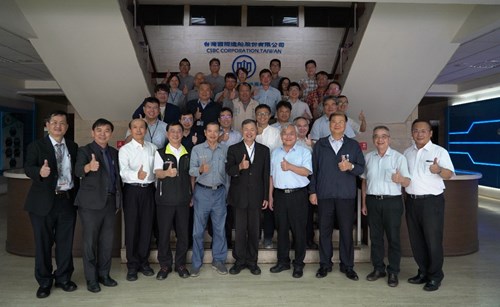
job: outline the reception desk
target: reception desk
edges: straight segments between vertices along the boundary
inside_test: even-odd
[[[23,169],[16,169],[3,172],[7,180],[7,228],[6,251],[13,254],[24,256],[35,256],[35,247],[33,233],[28,212],[24,210],[24,205],[26,197],[31,186],[31,179],[25,175]],[[115,234],[113,245],[113,257],[119,257],[121,246],[121,211],[116,215]],[[82,232],[79,217],[76,222],[73,250],[73,256],[78,257],[82,256]]]
[[[466,255],[476,252],[479,248],[477,215],[478,207],[478,180],[482,177],[480,173],[468,174],[464,174],[458,173],[450,179],[445,181],[446,188],[444,193],[445,201],[444,234],[443,240],[444,256],[452,256]],[[401,249],[403,256],[412,256],[405,216],[403,216],[401,230]]]

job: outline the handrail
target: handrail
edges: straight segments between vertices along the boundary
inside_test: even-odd
[[[346,43],[349,33],[351,26],[350,22],[344,29],[344,33],[341,41],[338,47],[336,57],[333,68],[332,67],[332,72],[331,74],[333,75],[334,79],[339,79],[336,77],[336,73],[341,60],[341,54]],[[355,28],[356,24],[355,23],[357,22],[356,17],[357,12],[356,11],[356,3],[353,2],[351,5],[351,9],[353,10],[353,25]]]

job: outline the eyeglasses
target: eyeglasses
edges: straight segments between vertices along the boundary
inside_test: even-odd
[[[385,140],[389,138],[390,138],[390,136],[385,134],[381,135],[373,135],[373,139],[378,140],[376,139],[381,139]]]
[[[184,118],[180,120],[183,122],[193,122],[193,119],[191,118]]]
[[[51,121],[48,123],[52,126],[65,126],[68,124],[65,122],[61,122]]]
[[[222,115],[221,114],[220,119],[224,119],[222,120],[226,119],[230,119],[233,117],[230,115]]]
[[[270,115],[270,113],[266,112],[260,112],[255,114],[257,115],[255,116],[261,116],[266,117]]]

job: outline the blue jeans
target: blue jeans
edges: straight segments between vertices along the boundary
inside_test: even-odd
[[[225,236],[226,203],[225,198],[226,194],[224,185],[215,191],[195,184],[194,195],[194,215],[192,261],[193,268],[199,268],[203,263],[204,248],[203,244],[204,234],[209,217],[211,218],[213,229],[212,256],[214,262],[220,262],[225,263],[227,256],[227,244]]]

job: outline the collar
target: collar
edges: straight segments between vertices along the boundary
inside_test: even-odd
[[[421,148],[421,149],[425,149],[427,151],[431,150],[430,149],[433,145],[432,141],[430,139],[429,141],[426,145]],[[413,145],[414,149],[418,151],[419,150],[416,145],[415,142]]]
[[[169,144],[168,143],[165,149],[165,154],[170,154],[175,155],[173,151],[175,150],[179,152],[180,152],[180,157],[182,157],[184,155],[188,154],[188,152],[185,147],[181,144],[182,145],[178,148],[180,149],[175,149],[174,147]]]
[[[144,141],[144,145],[141,144],[134,139],[132,138],[130,142],[131,142],[133,146],[137,148],[138,147],[143,148],[145,146],[146,142],[147,141]]]
[[[55,146],[57,144],[65,144],[66,146],[65,138],[63,137],[60,143],[55,140],[50,134],[49,137],[49,138],[53,146]]]
[[[339,140],[335,140],[331,134],[329,137],[329,140],[332,142],[342,142],[343,144],[344,140],[345,135],[342,136]]]
[[[390,146],[389,146],[387,150],[384,155],[385,156],[391,156],[392,154],[392,150]],[[374,155],[381,157],[376,149],[374,152]]]
[[[209,148],[210,150],[210,145],[209,145],[207,140],[203,143],[202,143],[205,148]],[[221,145],[218,141],[217,144],[216,149],[221,147]]]

